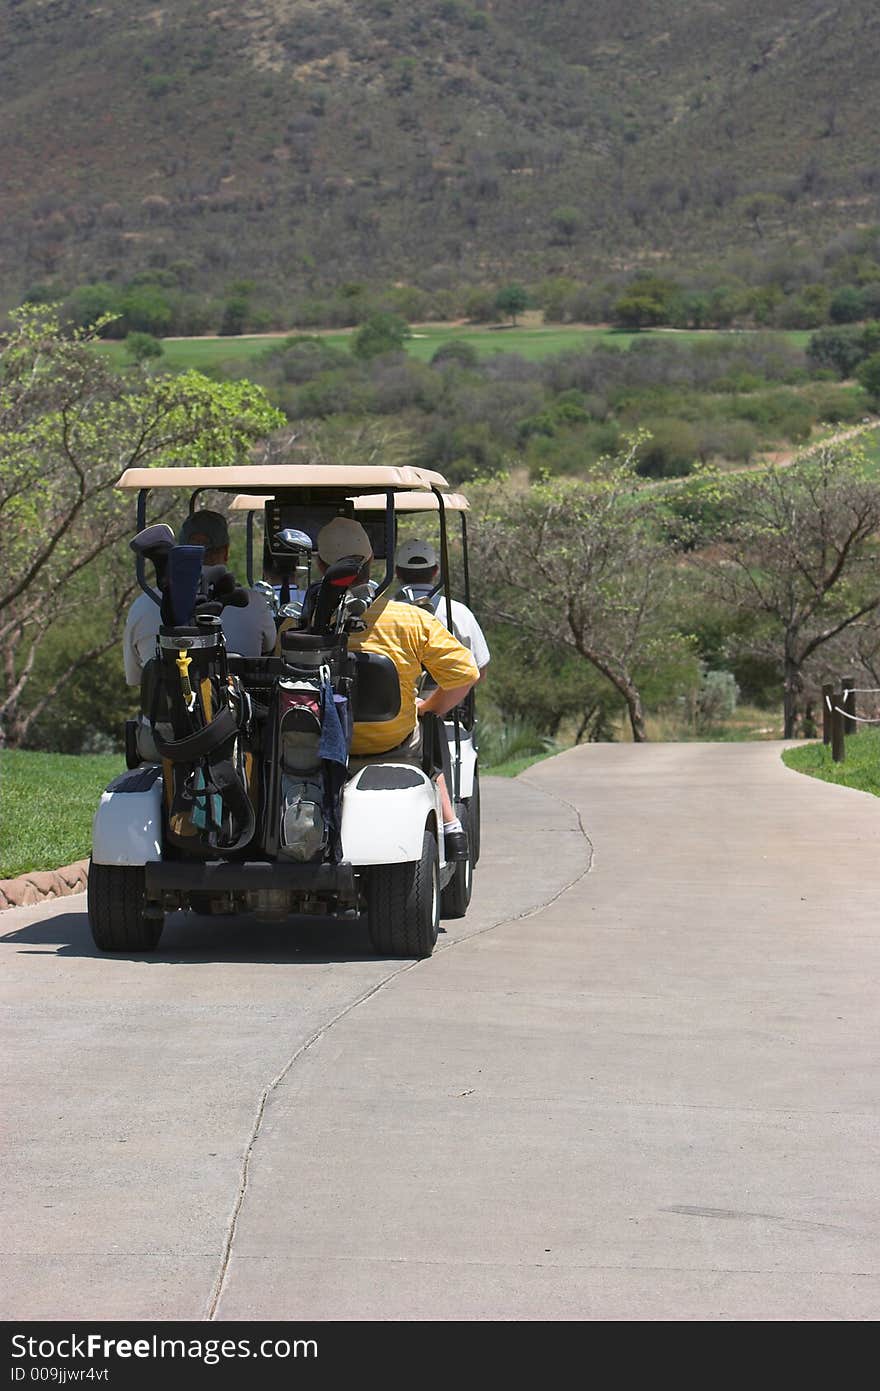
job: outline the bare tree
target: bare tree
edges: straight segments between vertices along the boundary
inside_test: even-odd
[[[703,551],[696,562],[708,573],[714,594],[733,610],[752,619],[749,649],[776,662],[783,680],[784,735],[791,738],[796,728],[807,665],[822,648],[880,605],[880,576],[876,561],[876,534],[880,525],[880,485],[869,476],[866,457],[852,442],[822,445],[805,452],[788,468],[770,468],[754,476],[739,475],[729,480],[728,504],[732,504],[736,520],[725,524],[716,544]]]
[[[634,742],[647,739],[640,680],[676,650],[679,655],[686,646],[669,621],[668,603],[675,581],[673,558],[654,533],[654,508],[637,484],[633,446],[628,453],[605,463],[589,481],[559,480],[537,483],[521,494],[490,488],[479,500],[473,553],[488,615],[542,641],[556,642],[578,654],[606,678],[625,701]]]

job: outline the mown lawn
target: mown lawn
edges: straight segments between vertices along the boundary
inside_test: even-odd
[[[530,360],[536,360],[571,349],[593,348],[603,342],[626,348],[636,335],[643,339],[664,338],[672,341],[724,336],[708,331],[643,331],[640,335],[606,328],[587,329],[554,325],[505,327],[426,325],[414,327],[406,346],[409,355],[428,361],[440,345],[453,340],[467,341],[482,357],[498,352],[515,352]],[[174,339],[163,340],[164,353],[157,365],[172,371],[194,368],[206,371],[225,363],[243,366],[289,335]],[[97,345],[119,367],[127,362],[122,342],[108,341]],[[342,347],[348,344],[353,330],[322,333],[329,343]],[[791,331],[782,335],[798,346],[804,347],[810,336],[809,332]],[[309,333],[308,329],[290,332]]]
[[[54,869],[87,856],[90,850],[92,820],[103,789],[110,780],[125,769],[121,755],[76,756],[35,752],[3,751],[0,755],[0,879],[31,871]]]
[[[785,764],[796,771],[830,782],[868,792],[880,797],[880,729],[861,729],[857,736],[849,736],[846,741],[846,757],[842,763],[833,763],[830,747],[820,743],[803,745],[784,751],[782,757]]]
[[[550,757],[563,750],[559,749],[537,754],[528,755],[507,760],[494,766],[485,766],[481,764],[481,776],[494,776],[512,778],[517,776],[533,765]]]

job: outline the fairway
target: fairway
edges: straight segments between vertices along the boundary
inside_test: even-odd
[[[653,340],[680,341],[744,336],[743,331],[647,330],[637,333],[601,327],[589,328],[562,325],[501,327],[443,324],[413,325],[405,351],[419,360],[428,361],[442,344],[455,340],[467,342],[481,357],[499,353],[516,353],[529,360],[537,360],[566,351],[589,350],[603,344],[625,349],[637,338],[641,341]],[[165,339],[159,366],[175,371],[195,369],[207,372],[222,367],[237,371],[290,336],[310,336],[315,330],[293,330],[275,335]],[[106,353],[118,367],[126,362],[123,342],[106,341],[98,344],[98,350]],[[320,336],[336,346],[347,347],[355,329],[319,332]],[[790,331],[779,335],[797,347],[805,347],[810,335],[808,331]]]

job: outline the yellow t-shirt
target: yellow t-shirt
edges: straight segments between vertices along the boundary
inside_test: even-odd
[[[354,725],[352,753],[360,756],[385,752],[399,744],[414,729],[416,722],[417,681],[424,667],[441,689],[449,689],[475,681],[480,673],[471,654],[433,614],[413,605],[392,601],[387,604],[366,636],[349,640],[350,648],[386,655],[393,661],[398,673],[401,691],[400,712],[394,720],[380,723],[360,722]]]

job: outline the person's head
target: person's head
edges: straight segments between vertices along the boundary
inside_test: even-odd
[[[229,542],[228,525],[225,517],[220,513],[208,510],[199,510],[188,515],[180,528],[179,539],[182,543],[192,545],[201,545],[205,548],[204,565],[224,564],[228,561]]]
[[[318,532],[317,543],[318,566],[322,574],[334,563],[346,557],[359,557],[363,562],[362,570],[359,580],[365,581],[369,579],[370,563],[372,559],[372,547],[369,537],[361,524],[354,519],[339,516],[333,519]]]
[[[439,562],[436,550],[430,543],[418,538],[413,538],[402,542],[398,547],[395,558],[395,568],[397,577],[405,584],[434,584],[438,573]]]

